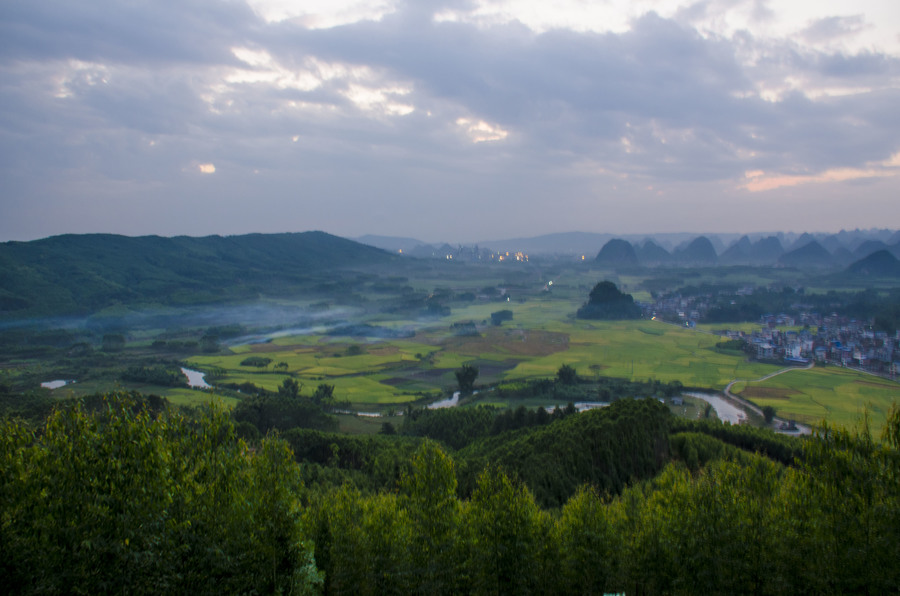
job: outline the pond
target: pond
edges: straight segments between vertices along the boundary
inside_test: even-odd
[[[42,382],[41,387],[53,390],[60,388],[69,384],[75,383],[75,380],[52,380],[54,381]]]
[[[184,375],[188,378],[188,383],[191,388],[210,389],[213,387],[205,381],[205,373],[198,371],[182,367],[181,370]]]

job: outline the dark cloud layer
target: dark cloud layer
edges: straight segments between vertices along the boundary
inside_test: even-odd
[[[201,0],[149,2],[67,2],[11,0],[0,11],[0,172],[7,188],[0,209],[0,239],[29,238],[64,232],[107,231],[129,233],[229,233],[320,228],[342,234],[383,233],[463,240],[584,229],[595,231],[674,231],[698,224],[736,232],[773,228],[760,212],[775,198],[786,201],[782,212],[800,218],[814,195],[826,199],[818,225],[838,229],[849,222],[836,216],[842,192],[860,202],[852,225],[899,225],[882,214],[886,196],[896,189],[900,135],[900,58],[890,53],[827,45],[866,32],[868,24],[860,15],[816,19],[793,38],[766,37],[759,30],[715,35],[694,26],[718,5],[696,3],[667,18],[647,12],[623,32],[583,32],[562,28],[535,31],[516,21],[486,25],[434,20],[442,10],[472,8],[468,3],[404,3],[380,20],[312,30],[291,21],[267,22],[242,2]],[[754,3],[750,13],[760,23],[774,18],[765,3]],[[860,199],[859,181],[873,197]]]

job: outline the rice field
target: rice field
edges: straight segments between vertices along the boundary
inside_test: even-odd
[[[834,367],[817,367],[809,370],[801,369],[787,372],[758,383],[737,383],[731,391],[761,406],[771,406],[775,408],[778,416],[813,425],[825,420],[843,427],[853,427],[862,421],[863,415],[867,410],[870,427],[879,438],[888,411],[892,404],[900,403],[900,384],[889,380],[852,370]]]
[[[467,363],[479,367],[478,384],[489,385],[505,380],[554,377],[561,364],[570,364],[583,376],[600,375],[638,380],[681,381],[685,386],[721,390],[734,379],[757,379],[781,369],[777,366],[746,361],[745,355],[718,353],[714,346],[724,339],[711,333],[709,328],[691,329],[649,320],[613,322],[578,320],[573,316],[580,303],[550,296],[524,302],[478,303],[454,309],[451,316],[426,322],[392,320],[389,326],[415,328],[415,337],[399,339],[305,335],[280,337],[270,342],[237,346],[222,354],[193,356],[188,362],[193,368],[225,370],[219,383],[250,383],[275,391],[288,376],[300,381],[303,394],[311,394],[320,382],[334,385],[337,399],[350,402],[354,407],[384,410],[452,391],[456,385],[454,370]],[[879,433],[887,410],[900,394],[900,384],[836,368],[787,372],[762,383],[738,383],[733,389],[761,406],[773,405],[780,416],[811,424],[823,419],[845,426],[855,424],[866,406],[873,426]],[[472,321],[478,326],[479,336],[456,336],[451,331],[452,323]],[[498,327],[490,326],[490,313],[504,309],[513,311],[513,319]],[[249,356],[260,356],[272,359],[266,367],[240,365]]]
[[[419,326],[413,338],[383,340],[312,335],[280,337],[273,341],[233,347],[228,353],[192,356],[188,364],[199,369],[219,368],[226,372],[220,383],[250,383],[274,391],[289,375],[303,384],[303,391],[311,393],[321,381],[335,385],[335,395],[356,405],[402,404],[422,398],[422,392],[450,391],[456,386],[453,371],[466,363],[480,367],[479,384],[490,384],[509,379],[552,377],[563,363],[572,365],[584,376],[596,374],[636,379],[679,380],[687,386],[722,388],[733,378],[755,378],[778,369],[773,366],[746,362],[742,357],[716,353],[713,348],[721,337],[653,321],[601,322],[576,320],[573,314],[579,305],[573,301],[549,298],[520,302],[480,304],[454,309],[452,316]],[[478,327],[479,336],[456,336],[450,330],[452,323],[474,321]],[[503,309],[513,310],[514,318],[499,327],[488,325],[491,313]],[[240,364],[250,355],[270,358],[270,363],[262,368]],[[417,325],[412,321],[393,321],[393,325]]]

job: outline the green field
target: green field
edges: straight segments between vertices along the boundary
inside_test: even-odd
[[[655,321],[604,322],[576,320],[573,315],[579,303],[550,296],[525,302],[477,304],[454,310],[452,316],[418,327],[414,338],[398,340],[313,336],[281,337],[269,343],[238,346],[223,354],[193,356],[188,365],[200,369],[221,368],[226,373],[219,383],[251,383],[274,391],[289,374],[303,384],[303,393],[311,393],[319,382],[334,384],[336,397],[360,407],[407,403],[436,392],[453,390],[455,383],[454,370],[466,363],[480,367],[479,384],[488,385],[509,379],[552,377],[563,363],[573,365],[582,376],[602,375],[640,380],[681,381],[684,385],[720,389],[735,378],[756,378],[777,370],[774,366],[748,362],[741,356],[717,353],[713,348],[722,337]],[[454,336],[450,331],[451,323],[472,320],[479,326],[479,337]],[[513,311],[514,319],[497,328],[486,324],[492,312],[507,308]],[[250,355],[271,358],[271,363],[262,369],[239,364]],[[415,325],[414,321],[392,321],[392,325]],[[354,345],[362,354],[348,355]],[[285,362],[287,369],[274,366]]]
[[[791,418],[807,424],[815,424],[824,419],[844,427],[853,427],[861,421],[864,410],[868,410],[870,426],[878,438],[891,405],[900,402],[900,384],[882,378],[851,370],[832,367],[818,367],[810,370],[800,369],[784,373],[759,383],[748,382],[735,384],[731,391],[761,406],[773,406],[780,418]]]

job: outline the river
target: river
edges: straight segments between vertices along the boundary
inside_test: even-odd
[[[57,389],[67,385],[76,382],[73,380],[52,380],[54,381],[42,382],[41,387],[53,390],[53,389]]]
[[[453,393],[452,397],[437,401],[432,403],[427,406],[428,409],[438,409],[454,407],[458,405],[460,396],[460,392],[458,391]]]
[[[717,394],[712,394],[692,392],[685,392],[684,395],[699,399],[711,404],[717,415],[720,420],[729,422],[732,424],[740,424],[746,421],[747,417],[745,412],[741,409]]]

